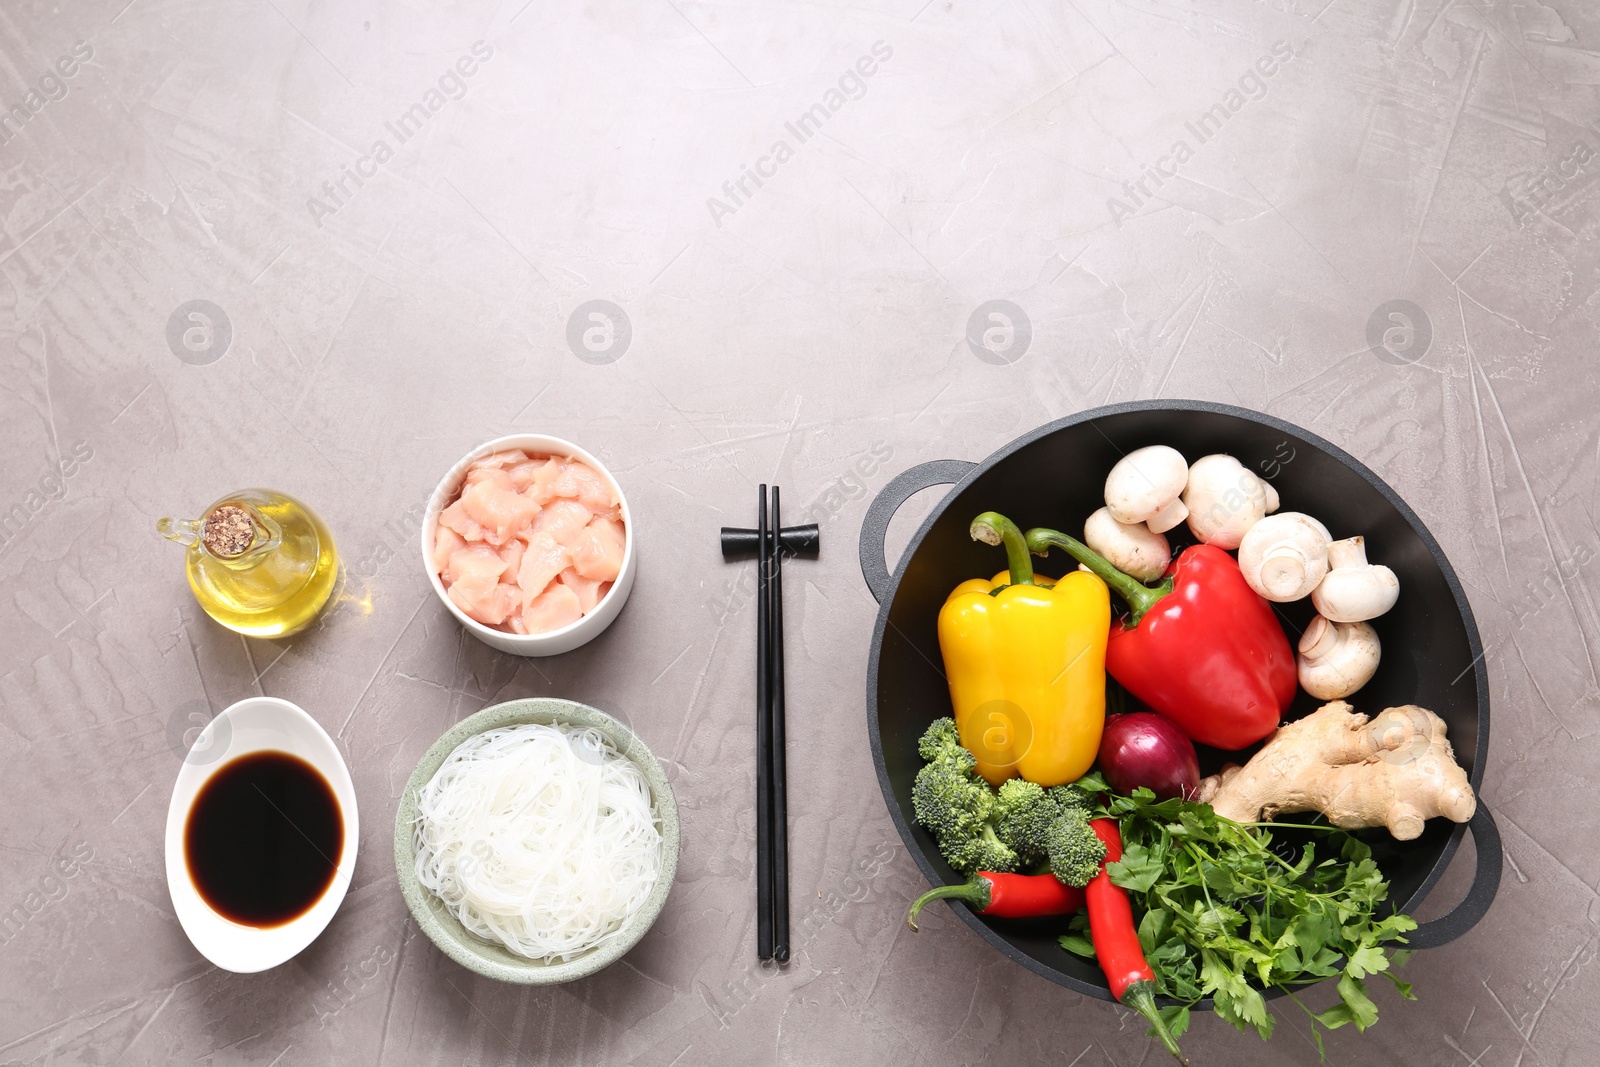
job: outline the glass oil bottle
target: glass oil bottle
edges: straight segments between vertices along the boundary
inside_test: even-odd
[[[329,530],[310,508],[287,494],[267,489],[247,489],[231,494],[210,506],[200,520],[160,519],[156,527],[163,536],[187,546],[186,573],[192,592],[203,609],[220,624],[247,636],[266,638],[290,636],[306,628],[324,607],[336,588],[339,573],[338,556]]]

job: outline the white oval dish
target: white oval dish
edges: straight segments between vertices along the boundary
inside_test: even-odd
[[[422,521],[419,542],[424,569],[435,594],[459,623],[480,640],[501,651],[528,657],[540,657],[564,653],[587,643],[608,627],[619,614],[630,593],[636,570],[636,531],[627,498],[607,467],[584,449],[559,437],[535,434],[515,434],[494,439],[472,450],[449,470],[433,492]],[[614,490],[619,501],[625,534],[623,561],[617,579],[593,611],[565,627],[547,633],[520,635],[496,629],[468,617],[450,598],[433,564],[432,554],[440,513],[458,494],[469,465],[479,457],[510,449],[521,449],[531,455],[556,455],[577,459],[594,469]]]
[[[240,700],[215,717],[197,737],[178,775],[168,812],[165,837],[165,863],[169,891],[179,922],[196,949],[219,968],[238,973],[254,973],[274,967],[297,955],[324,930],[345,897],[356,864],[359,830],[356,796],[346,764],[332,739],[304,710],[287,701],[267,696]],[[198,893],[187,870],[184,837],[189,812],[201,788],[221,768],[236,758],[260,751],[281,751],[302,759],[323,775],[337,799],[343,820],[343,845],[332,883],[307,913],[283,926],[265,929],[238,924],[214,912]]]

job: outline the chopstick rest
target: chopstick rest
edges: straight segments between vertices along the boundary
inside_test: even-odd
[[[789,556],[815,558],[819,555],[820,543],[820,532],[817,523],[781,528],[780,541],[783,551]],[[722,527],[720,533],[722,554],[726,559],[733,560],[756,555],[758,547],[758,530],[749,528]]]

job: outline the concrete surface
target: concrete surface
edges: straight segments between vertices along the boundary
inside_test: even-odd
[[[1580,0],[943,1],[842,4],[232,2],[14,0],[0,12],[0,131],[3,399],[0,846],[0,1058],[9,1063],[114,1064],[1156,1064],[1162,1057],[1130,1019],[1007,964],[940,909],[912,936],[899,919],[921,880],[890,826],[867,757],[861,689],[872,616],[852,545],[867,498],[900,469],[932,457],[978,458],[1039,422],[1111,400],[1184,395],[1246,405],[1298,422],[1337,442],[1390,480],[1438,535],[1468,588],[1488,650],[1495,724],[1485,789],[1506,839],[1501,899],[1478,931],[1409,965],[1418,1004],[1381,992],[1378,1027],[1330,1036],[1329,1064],[1595,1065],[1600,839],[1593,816],[1600,694],[1595,661],[1596,334],[1600,15]],[[477,981],[419,938],[395,888],[388,837],[398,791],[420,753],[451,723],[490,702],[539,693],[579,698],[626,718],[670,767],[686,821],[681,879],[656,930],[619,967],[569,988],[530,990]],[[336,735],[362,798],[362,855],[352,892],[326,934],[291,964],[255,977],[218,973],[193,952],[173,918],[162,871],[162,820],[186,739],[213,711],[254,692],[296,700]],[[636,509],[643,559],[631,603],[602,640],[556,660],[523,663],[467,639],[429,592],[411,543],[419,508],[441,471],[477,442],[516,429],[577,439],[614,466]],[[715,528],[751,520],[753,484],[775,480],[824,525],[824,558],[793,566],[788,591],[796,960],[782,974],[755,966],[752,945],[752,568],[721,563]],[[301,494],[336,530],[350,582],[314,632],[283,642],[241,640],[202,615],[154,521],[256,483]],[[1315,1064],[1318,1056],[1291,1005],[1270,1045],[1202,1017],[1186,1042],[1196,1064]],[[1435,900],[1464,891],[1467,847]]]

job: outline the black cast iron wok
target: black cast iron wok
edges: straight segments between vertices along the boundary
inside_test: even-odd
[[[998,510],[1025,528],[1042,524],[1081,534],[1083,519],[1102,504],[1105,476],[1120,456],[1145,445],[1170,444],[1190,459],[1225,451],[1270,480],[1281,496],[1281,509],[1305,512],[1323,520],[1336,538],[1366,535],[1370,557],[1394,569],[1402,585],[1398,605],[1375,621],[1384,652],[1376,677],[1350,700],[1362,712],[1415,702],[1440,714],[1475,791],[1481,784],[1489,733],[1489,700],[1482,646],[1465,594],[1437,542],[1407,505],[1373,472],[1334,445],[1292,424],[1244,409],[1193,400],[1120,403],[1075,414],[1034,430],[979,463],[945,459],[921,464],[894,478],[871,503],[860,536],[862,575],[879,603],[867,678],[868,729],[880,786],[899,833],[932,885],[960,880],[911,816],[911,785],[920,764],[915,743],[931,719],[951,713],[935,626],[938,609],[957,582],[1004,570],[1004,554],[968,537],[969,520],[984,510]],[[1363,833],[1391,886],[1390,901],[1403,912],[1415,911],[1441,876],[1469,826],[1475,836],[1478,866],[1470,892],[1454,910],[1409,935],[1411,948],[1437,947],[1466,933],[1484,916],[1496,893],[1501,875],[1501,845],[1495,824],[1480,796],[1476,816],[1465,826],[1434,818],[1416,841],[1396,842],[1382,829]],[[956,904],[953,910],[995,948],[1042,976],[1086,994],[1110,1000],[1110,992],[1098,967],[1059,948],[1060,921],[985,920]],[[884,564],[884,537],[894,512],[915,492],[944,483],[954,486],[921,524],[893,575]],[[1290,625],[1301,630],[1314,614],[1308,600],[1280,606]],[[1288,717],[1297,719],[1321,703],[1301,692]],[[1222,754],[1201,749],[1202,771],[1211,774],[1222,762]]]

